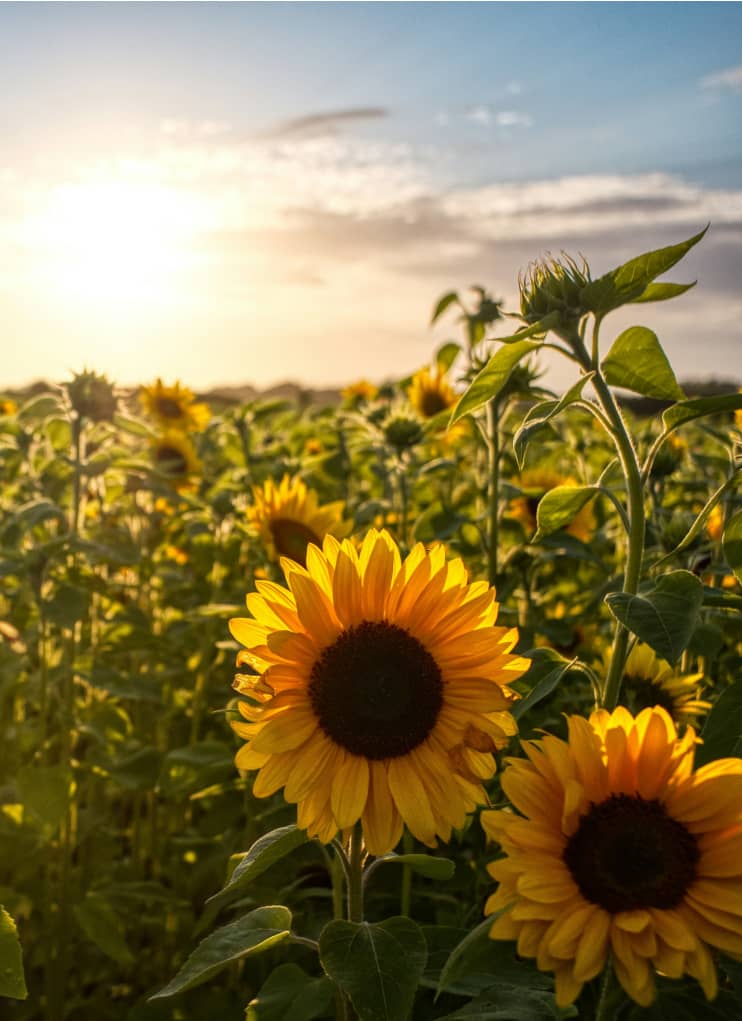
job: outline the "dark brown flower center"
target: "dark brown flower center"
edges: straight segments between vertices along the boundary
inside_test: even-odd
[[[425,390],[422,395],[421,404],[421,409],[424,416],[429,418],[434,416],[447,408],[449,404],[444,395],[439,390]]]
[[[390,623],[365,621],[344,631],[333,644],[324,649],[312,668],[309,689],[312,705],[322,729],[331,739],[353,754],[376,760],[403,756],[423,742],[435,725],[442,705],[442,683],[440,670],[434,658],[423,645],[406,630]]]
[[[288,518],[277,518],[270,521],[269,526],[274,545],[278,554],[290,558],[302,566],[306,566],[306,555],[308,543],[313,543],[321,547],[321,540],[312,530],[302,523]]]
[[[168,445],[159,446],[156,452],[156,461],[158,466],[164,471],[170,474],[177,475],[183,475],[187,474],[188,468],[188,463],[184,454],[176,448]]]
[[[668,909],[679,905],[695,877],[700,854],[695,837],[680,823],[668,815],[663,805],[657,800],[645,800],[637,795],[614,794],[604,802],[592,805],[565,847],[563,859],[584,897],[611,913],[650,907]]]
[[[184,410],[182,405],[175,399],[168,397],[157,397],[157,408],[160,415],[165,418],[174,419],[181,419],[184,415]]]

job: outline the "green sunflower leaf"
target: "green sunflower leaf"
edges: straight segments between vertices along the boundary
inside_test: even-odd
[[[262,952],[289,938],[292,915],[287,907],[280,905],[257,908],[246,915],[219,929],[202,941],[191,954],[175,977],[161,990],[149,998],[150,1001],[175,995],[206,981],[229,964],[246,956]]]
[[[742,582],[742,511],[734,515],[726,526],[722,539],[722,543],[725,559],[739,581]]]
[[[666,355],[655,333],[644,326],[633,326],[622,332],[616,339],[602,363],[606,381],[611,385],[621,387],[648,397],[671,400],[682,400],[685,396],[677,381]]]
[[[259,838],[239,861],[224,888],[205,902],[210,907],[220,906],[228,902],[241,892],[255,879],[275,863],[299,847],[308,842],[306,831],[300,829],[294,824],[275,829]]]
[[[672,664],[676,663],[692,636],[699,617],[699,613],[703,600],[703,585],[690,571],[678,570],[661,576],[651,590],[635,596],[625,593],[611,593],[606,598],[606,602],[616,619],[648,645],[662,658]]]
[[[406,1021],[410,1016],[418,983],[424,972],[427,958],[426,940],[419,926],[409,918],[398,916],[377,924],[334,921],[325,926],[320,936],[320,958],[325,971],[349,997],[360,1021]]]
[[[677,403],[663,412],[663,422],[665,430],[669,431],[696,418],[733,412],[742,408],[742,392],[711,397],[694,398]]]
[[[311,1021],[315,1018],[325,1016],[334,994],[334,985],[327,977],[313,978],[296,964],[288,963],[276,968],[262,985],[258,994],[248,1004],[245,1015],[245,1021]]]
[[[436,352],[435,357],[436,368],[442,373],[446,373],[451,367],[461,351],[461,346],[457,343],[453,341],[445,342]]]
[[[0,996],[16,999],[25,1000],[28,994],[25,982],[21,947],[14,920],[4,908],[0,905]]]
[[[88,893],[82,902],[73,907],[73,912],[78,923],[85,934],[97,947],[114,960],[121,964],[132,964],[135,959],[126,942],[121,921],[109,903],[97,893]]]
[[[455,863],[447,858],[424,854],[395,854],[391,853],[375,860],[380,864],[390,863],[410,866],[413,872],[425,877],[444,881],[452,878],[455,871]]]
[[[695,761],[697,767],[717,759],[742,755],[742,679],[722,692],[712,709],[701,733],[702,743],[696,749]]]
[[[18,772],[16,781],[20,799],[26,808],[43,823],[51,827],[56,827],[66,816],[70,800],[71,786],[71,773],[65,766],[24,766]]]
[[[551,1019],[559,1020],[578,1016],[575,1008],[561,1009],[557,1006],[553,993],[500,981],[488,988],[468,1004],[454,1012],[443,1016],[439,1021],[547,1021]]]
[[[454,303],[460,303],[458,293],[454,291],[451,291],[443,295],[436,304],[431,319],[431,325],[433,325],[448,308],[448,307]]]
[[[495,353],[484,367],[476,376],[455,407],[449,424],[453,425],[466,415],[471,413],[498,395],[505,385],[516,365],[525,357],[542,346],[543,341],[534,341],[523,339],[508,343],[512,338],[498,338],[498,342],[505,343]],[[515,336],[524,337],[532,334],[534,327]]]
[[[588,503],[600,492],[600,488],[595,486],[556,486],[547,492],[540,501],[537,508],[537,530],[532,541],[536,542],[569,524],[584,506]]]
[[[646,303],[669,300],[673,298],[681,295],[694,287],[697,281],[694,281],[688,284],[678,284],[669,282],[659,283],[650,283],[640,295],[630,303]]]
[[[518,466],[522,471],[524,465],[526,449],[535,432],[547,425],[549,421],[557,416],[567,407],[580,399],[586,383],[595,375],[593,371],[583,376],[564,393],[560,399],[541,401],[529,410],[513,439],[513,448]]]

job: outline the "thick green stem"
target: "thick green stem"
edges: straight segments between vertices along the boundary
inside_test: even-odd
[[[348,879],[348,921],[359,923],[363,921],[363,838],[362,826],[359,820],[354,826],[350,837],[348,858],[349,862]]]
[[[611,959],[609,958],[606,963],[603,974],[600,996],[596,1010],[595,1021],[609,1021],[611,1006],[611,994],[614,974]]]
[[[622,590],[625,594],[636,595],[638,588],[644,549],[644,537],[645,529],[643,488],[641,474],[635,450],[624,421],[613,394],[601,373],[597,358],[597,337],[599,326],[599,319],[595,325],[593,340],[594,362],[592,383],[601,406],[608,420],[625,479],[627,493],[628,543]],[[617,706],[630,633],[620,622],[616,626],[611,660],[603,692],[602,705],[610,711]]]
[[[495,586],[498,572],[499,520],[499,468],[500,456],[499,417],[499,406],[497,400],[493,400],[486,405],[487,419],[487,439],[489,462],[488,495],[488,581],[491,586]]]
[[[411,906],[412,884],[412,869],[410,865],[404,863],[402,871],[402,875],[400,901],[400,914],[404,916],[410,916]],[[414,852],[414,840],[409,832],[406,829],[403,836],[403,848],[405,855]]]

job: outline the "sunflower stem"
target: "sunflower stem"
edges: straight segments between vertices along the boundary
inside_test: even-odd
[[[400,915],[409,917],[411,908],[412,878],[412,867],[408,864],[404,864],[402,874],[400,901]],[[403,837],[403,850],[406,855],[414,851],[414,840],[409,832],[405,829]]]
[[[348,860],[349,864],[348,879],[348,918],[349,922],[361,923],[363,919],[363,841],[362,825],[359,820],[354,826],[350,835]]]
[[[610,956],[607,960],[603,974],[601,989],[595,1016],[595,1021],[609,1021],[611,1006],[614,973]]]
[[[486,406],[487,424],[487,442],[489,461],[488,510],[488,578],[490,586],[495,586],[498,572],[499,518],[499,463],[500,459],[499,414],[499,404],[497,400],[488,401]]]

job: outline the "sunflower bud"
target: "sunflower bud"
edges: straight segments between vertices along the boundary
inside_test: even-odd
[[[387,443],[400,453],[413,447],[423,439],[423,428],[419,420],[402,414],[398,414],[389,418],[384,425],[384,437]]]
[[[86,370],[81,373],[75,374],[72,381],[64,385],[70,403],[80,418],[87,418],[93,422],[112,421],[117,407],[117,398],[114,392],[114,387],[104,375],[100,375]]]
[[[583,288],[591,281],[589,268],[583,259],[581,267],[569,256],[563,254],[560,261],[549,257],[529,265],[526,272],[519,275],[519,285],[522,317],[529,325],[538,322],[547,316],[555,314],[556,322],[551,328],[568,343],[572,343],[577,333],[579,320],[590,310],[584,307],[581,296]]]

